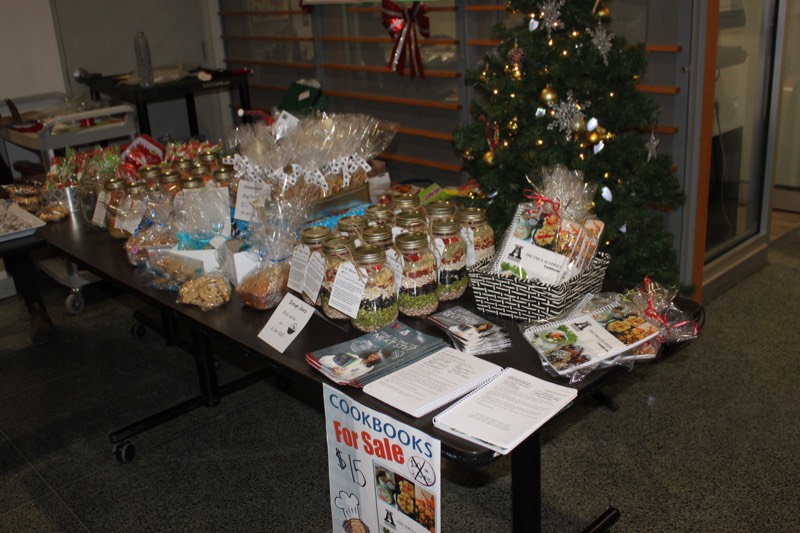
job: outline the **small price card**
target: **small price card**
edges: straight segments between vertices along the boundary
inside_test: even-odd
[[[314,308],[288,292],[273,313],[267,323],[258,335],[259,338],[281,353],[283,353],[288,346],[304,328],[314,312]]]

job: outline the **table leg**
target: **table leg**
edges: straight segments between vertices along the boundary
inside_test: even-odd
[[[512,491],[512,518],[513,532],[541,532],[541,444],[539,433],[536,432],[513,450],[511,459]]]
[[[192,328],[193,354],[195,358],[201,394],[205,401],[205,405],[211,407],[218,405],[220,401],[217,376],[214,360],[211,349],[211,343],[207,334],[195,328]]]
[[[190,136],[195,137],[199,135],[199,131],[196,112],[196,107],[193,93],[190,93],[185,96],[188,118],[190,129]]]
[[[141,134],[151,135],[151,127],[150,125],[148,111],[146,102],[138,101],[140,102],[136,102],[136,108],[139,125],[139,130]]]
[[[239,90],[240,108],[247,110],[251,109],[250,97],[249,92],[249,85],[246,78],[240,82],[238,86]],[[248,114],[243,117],[243,122],[247,123],[251,122],[251,118]]]

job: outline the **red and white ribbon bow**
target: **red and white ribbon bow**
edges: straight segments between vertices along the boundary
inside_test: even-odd
[[[397,71],[402,77],[404,74],[406,61],[408,58],[409,64],[410,79],[414,79],[417,74],[424,79],[423,65],[420,52],[417,31],[424,38],[430,37],[430,23],[427,14],[429,9],[422,2],[416,1],[408,8],[402,8],[390,0],[382,0],[382,23],[389,33],[395,40],[389,63],[386,67],[387,71]]]

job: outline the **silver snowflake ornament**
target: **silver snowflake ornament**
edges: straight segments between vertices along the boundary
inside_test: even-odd
[[[604,27],[599,23],[596,29],[586,28],[587,33],[592,37],[591,42],[597,48],[603,59],[605,65],[608,66],[608,56],[612,46],[612,41],[614,34],[606,31]]]
[[[550,106],[553,110],[553,121],[546,126],[548,130],[557,129],[565,133],[565,138],[569,141],[572,137],[573,132],[572,125],[585,120],[583,109],[589,108],[590,102],[579,103],[574,99],[571,91],[568,91],[566,99],[555,102]]]
[[[657,150],[660,140],[654,136],[654,130],[651,130],[651,135],[649,140],[646,144],[647,152],[648,152],[647,161],[650,162],[657,154]]]
[[[546,0],[543,4],[541,10],[541,20],[547,32],[549,40],[551,37],[552,31],[562,27],[563,24],[560,19],[561,15],[561,9],[565,3],[565,0]]]

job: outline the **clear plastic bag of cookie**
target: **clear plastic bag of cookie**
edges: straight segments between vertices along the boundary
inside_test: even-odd
[[[236,294],[244,305],[259,310],[267,310],[276,307],[287,293],[290,264],[288,260],[275,262],[267,260],[246,275],[236,288]]]
[[[195,305],[204,311],[208,311],[218,307],[230,301],[231,295],[231,289],[229,281],[220,272],[215,272],[191,279],[182,284],[179,288],[177,302],[182,304]]]

